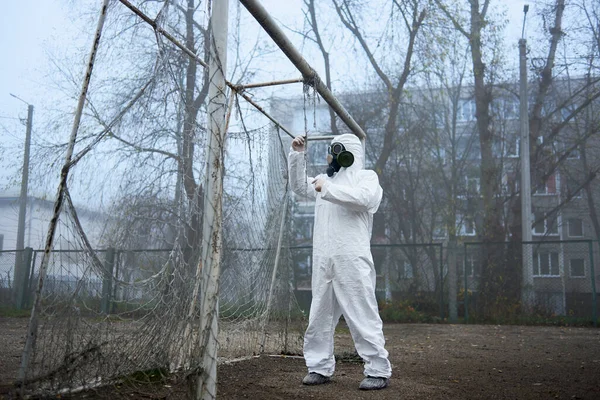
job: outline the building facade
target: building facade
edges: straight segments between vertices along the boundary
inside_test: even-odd
[[[485,267],[482,247],[475,244],[481,240],[483,217],[481,195],[481,156],[472,88],[456,88],[448,90],[413,89],[406,97],[409,101],[402,105],[396,143],[384,173],[380,173],[385,199],[377,215],[373,238],[373,251],[379,276],[378,287],[381,296],[389,300],[411,293],[434,293],[433,298],[447,294],[448,254],[430,245],[458,246],[456,277],[459,289],[477,293]],[[593,173],[600,165],[600,141],[598,137],[597,102],[587,102],[582,92],[583,80],[569,83],[559,82],[552,90],[544,107],[542,125],[538,136],[531,138],[532,170],[532,209],[530,258],[522,259],[522,250],[517,250],[518,260],[506,259],[506,263],[518,262],[519,277],[525,269],[530,280],[518,283],[522,290],[527,286],[535,295],[536,304],[552,313],[564,315],[590,307],[594,279],[600,278],[594,264],[599,258],[597,240],[595,208],[600,200],[600,192]],[[515,84],[494,88],[490,110],[494,135],[493,152],[498,181],[496,195],[499,205],[506,244],[516,240],[520,243],[520,140],[519,101]],[[309,177],[325,171],[326,141],[310,141],[310,136],[331,135],[330,115],[326,102],[307,102],[306,98],[272,99],[271,112],[280,123],[295,133],[309,136],[308,155]],[[381,149],[385,118],[385,96],[373,93],[338,96],[342,102],[367,133],[367,168],[372,166]],[[297,290],[309,290],[311,271],[310,248],[312,237],[314,204],[303,199],[295,199],[292,216],[293,238],[292,245],[298,247],[295,257]],[[281,140],[289,145],[291,138],[281,133]],[[338,128],[345,129],[338,120]]]

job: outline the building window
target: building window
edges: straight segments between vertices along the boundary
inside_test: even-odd
[[[456,140],[455,144],[456,150],[456,158],[462,160],[474,160],[481,159],[480,145],[478,140],[477,135],[465,135]]]
[[[480,191],[480,179],[476,177],[465,177],[466,182],[466,186],[467,196],[474,196],[479,195]]]
[[[328,143],[324,141],[312,141],[306,146],[307,158],[311,162],[318,165],[323,165],[327,164]]]
[[[519,102],[516,100],[504,98],[504,99],[497,98],[492,101],[491,105],[491,113],[496,117],[503,120],[510,119],[517,119],[519,116]]]
[[[407,152],[403,152],[399,159],[399,164],[397,165],[404,167],[411,167],[413,164],[413,159],[412,155],[408,150]]]
[[[512,99],[506,99],[504,103],[504,119],[518,119],[520,116],[520,102],[517,101]]]
[[[464,270],[467,276],[470,277],[474,277],[476,273],[477,259],[477,258],[476,254],[467,254],[467,256],[465,260]]]
[[[304,110],[302,109],[294,112],[291,126],[292,130],[298,132],[304,132],[331,133],[331,128],[329,110],[327,107],[321,107],[313,108],[312,106]]]
[[[476,236],[476,230],[475,226],[474,217],[457,214],[457,222],[456,220],[457,228],[457,232],[462,236]]]
[[[503,180],[504,190],[509,194],[518,193],[520,189],[519,184],[519,179],[520,177],[514,172],[508,172],[503,176]]]
[[[570,218],[568,221],[568,233],[569,237],[583,237],[583,223],[582,219],[576,218]]]
[[[519,157],[520,147],[520,138],[508,138],[505,145],[505,156],[508,157],[514,158]]]
[[[574,259],[570,259],[570,276],[573,277],[585,277],[585,264],[584,259],[580,258],[572,258]]]
[[[478,197],[480,193],[480,180],[478,177],[474,177],[464,176],[464,184],[458,188],[458,197],[463,199],[468,198]]]
[[[438,240],[446,238],[446,230],[444,225],[442,221],[437,221],[434,226],[433,228],[432,235],[434,239],[438,239]]]
[[[541,177],[537,177],[534,183],[536,188],[535,195],[549,195],[556,194],[556,178],[554,174],[544,179]]]
[[[298,215],[303,215],[314,216],[315,206],[314,202],[304,201],[295,201],[294,213]]]
[[[294,235],[295,239],[299,240],[303,240],[303,239],[307,240],[312,239],[313,228],[313,224],[314,220],[310,217],[303,217],[299,216],[295,222],[295,230]]]
[[[300,249],[297,253],[293,254],[295,284],[297,290],[310,290],[311,286],[312,264],[312,256],[309,249]]]
[[[408,229],[402,229],[401,232],[401,237],[402,237],[404,241],[409,242],[412,240],[410,239],[414,237],[413,227],[410,223],[407,228]]]
[[[556,252],[536,252],[534,255],[534,265],[533,276],[559,276],[558,253]]]
[[[413,279],[414,277],[413,268],[412,264],[408,261],[406,260],[405,259],[401,265],[400,276],[401,279]]]
[[[546,214],[542,212],[534,212],[534,220],[535,222],[533,232],[534,235],[558,235],[558,229],[555,218],[551,218]]]
[[[570,150],[567,156],[567,159],[580,159],[581,157],[580,151],[578,146]]]
[[[442,128],[445,126],[445,122],[446,122],[444,113],[441,111],[436,111],[435,113],[434,111],[434,116],[435,126],[438,128]]]
[[[432,159],[441,162],[442,164],[446,164],[446,149],[443,147],[438,145],[438,146],[433,147],[431,150],[431,155]]]
[[[567,196],[571,198],[581,198],[583,189],[582,189],[581,185],[578,180],[571,176],[567,176],[566,182],[566,186]]]
[[[457,121],[471,121],[475,120],[475,115],[476,111],[475,100],[459,100],[458,104],[457,117]]]
[[[560,113],[563,121],[573,118],[578,108],[578,104],[574,103],[572,103],[565,106],[560,109]]]

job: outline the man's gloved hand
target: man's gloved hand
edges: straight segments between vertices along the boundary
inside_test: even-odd
[[[303,152],[305,148],[305,140],[304,136],[297,136],[292,142],[292,149],[298,152]]]
[[[321,192],[322,188],[326,181],[325,179],[321,178],[317,178],[311,183],[315,185],[315,189],[317,192]]]

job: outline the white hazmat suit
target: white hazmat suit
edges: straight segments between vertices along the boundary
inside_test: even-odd
[[[391,366],[388,359],[375,293],[376,273],[370,248],[373,215],[378,209],[383,193],[376,172],[364,169],[364,151],[361,141],[353,134],[343,134],[335,137],[332,141],[342,143],[354,156],[354,163],[347,168],[343,167],[330,178],[325,174],[312,178],[306,176],[306,164],[304,152],[292,150],[288,158],[291,189],[299,196],[315,200],[312,272],[312,300],[308,327],[304,339],[304,356],[309,373],[316,373],[330,378],[335,370],[334,347],[334,330],[342,314],[348,325],[358,353],[365,362],[364,375],[373,377],[390,378]],[[325,179],[321,191],[317,192],[313,184],[316,178]]]

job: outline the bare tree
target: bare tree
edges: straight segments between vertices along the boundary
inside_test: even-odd
[[[400,14],[400,22],[408,37],[403,54],[403,61],[386,66],[383,61],[378,59],[364,32],[365,27],[362,28],[356,15],[358,7],[368,7],[373,5],[343,0],[333,0],[336,11],[341,21],[357,41],[368,60],[374,72],[380,80],[387,93],[386,118],[382,144],[376,157],[375,170],[379,175],[383,174],[384,168],[392,152],[396,146],[397,141],[400,106],[405,86],[413,69],[412,63],[417,36],[426,16],[426,8],[418,1],[403,2],[393,1],[390,11],[389,20],[391,24],[396,22],[395,12]]]
[[[596,132],[594,114],[600,96],[599,79],[596,73],[598,69],[598,4],[584,0],[567,4],[564,0],[554,0],[545,4],[540,13],[541,25],[549,43],[547,53],[544,58],[533,58],[534,71],[538,73],[533,90],[535,95],[530,118],[530,132],[532,139],[532,163],[538,172],[538,182],[543,182],[558,175],[563,179],[562,187],[558,188],[564,195],[558,205],[548,212],[549,218],[556,220],[559,213],[568,208],[581,189],[585,190],[589,212],[595,230],[599,226],[595,210],[595,195],[592,183],[596,178],[598,164],[594,161],[597,147],[595,139]],[[577,38],[568,34],[577,31]],[[579,160],[580,164],[574,167],[574,160]],[[567,25],[562,24],[566,14]]]
[[[481,189],[483,208],[483,220],[482,231],[480,235],[483,240],[489,242],[495,242],[504,240],[503,231],[501,227],[500,208],[494,193],[498,190],[500,180],[499,173],[493,152],[494,132],[490,110],[490,105],[492,101],[492,86],[490,81],[491,73],[484,60],[484,52],[487,44],[483,42],[484,30],[490,26],[491,21],[487,20],[490,0],[484,0],[481,5],[479,0],[468,0],[468,23],[462,22],[459,16],[451,12],[445,3],[435,0],[435,2],[440,9],[448,18],[454,26],[469,42],[474,86],[475,110],[476,122],[480,145],[481,157],[481,164],[480,168],[481,176]]]

